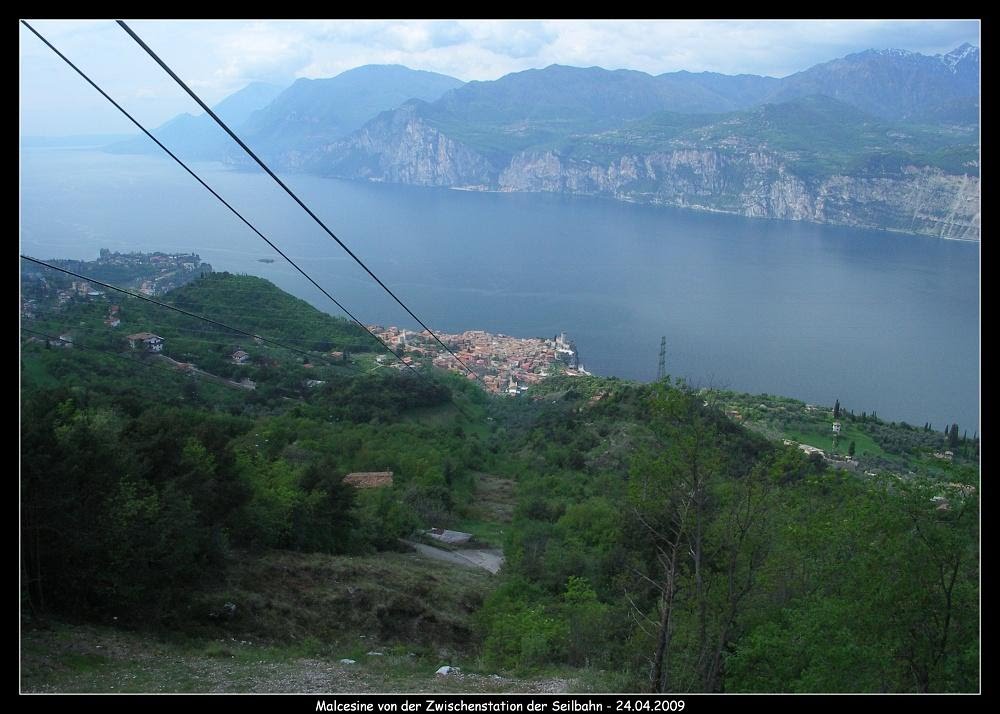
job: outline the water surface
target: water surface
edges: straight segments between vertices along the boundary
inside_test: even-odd
[[[954,421],[971,432],[979,429],[979,245],[924,237],[791,222],[751,219],[579,197],[529,194],[491,194],[355,182],[294,175],[286,180],[347,244],[433,328],[449,332],[479,329],[519,336],[550,335],[564,330],[577,342],[583,364],[594,373],[641,380],[655,379],[661,334],[667,337],[667,372],[696,384],[786,395],[829,406],[835,399],[856,412],[877,410],[880,417],[942,427]],[[90,150],[21,149],[21,251],[36,257],[97,258],[99,249],[197,252],[217,269],[256,274],[336,315],[339,311],[282,260],[267,265],[257,259],[278,256],[176,165],[158,157],[108,155]],[[364,322],[417,327],[268,177],[200,163],[204,177]]]

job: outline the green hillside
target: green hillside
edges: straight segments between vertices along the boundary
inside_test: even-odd
[[[605,163],[629,153],[646,153],[691,148],[730,151],[763,150],[778,153],[786,159],[788,166],[804,179],[824,178],[834,174],[869,176],[898,175],[906,165],[937,167],[949,173],[979,174],[977,132],[960,128],[944,129],[938,126],[894,123],[871,116],[847,104],[822,96],[811,96],[778,104],[765,104],[748,110],[721,115],[699,114],[658,113],[618,129],[598,134],[572,137],[555,146],[560,153],[570,158]]]
[[[32,691],[252,691],[260,687],[467,690],[711,691],[977,691],[979,682],[979,441],[842,411],[843,438],[857,441],[857,462],[807,454],[782,439],[809,441],[828,431],[832,413],[780,397],[694,391],[680,383],[642,384],[602,377],[552,377],[516,399],[494,398],[458,376],[428,370],[423,377],[358,362],[321,364],[322,350],[357,344],[358,332],[255,278],[217,273],[167,294],[167,300],[271,336],[300,340],[310,357],[278,347],[247,346],[259,363],[237,366],[225,357],[241,340],[137,300],[121,300],[122,326],[104,325],[108,299],[77,299],[26,319],[21,344],[21,613],[25,656],[21,684]],[[506,562],[496,577],[467,563],[426,559],[403,540],[426,547],[422,532],[432,527],[466,530],[476,536],[469,548],[502,546]],[[139,328],[165,336],[164,355],[190,359],[219,380],[177,369],[159,356],[131,351],[121,336]],[[341,482],[347,473],[392,471],[392,485],[357,490]],[[431,678],[435,667],[458,662],[466,679]],[[38,338],[37,334],[73,335],[74,347]],[[253,679],[250,661],[283,677]],[[254,390],[232,385],[245,373],[258,383]],[[223,660],[238,679],[228,679],[213,660]],[[326,672],[322,683],[304,672]]]
[[[268,281],[254,276],[223,273],[212,273],[171,293],[168,302],[182,309],[199,314],[218,316],[220,320],[253,334],[264,335],[276,341],[293,343],[298,347],[319,352],[340,351],[365,352],[378,351],[382,349],[374,339],[358,326],[342,318],[336,318],[317,309],[305,301],[288,295]],[[187,318],[181,317],[171,319],[182,321]]]

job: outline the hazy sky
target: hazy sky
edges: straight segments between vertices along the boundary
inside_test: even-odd
[[[980,46],[979,21],[515,21],[463,20],[432,21],[394,20],[304,21],[138,21],[129,21],[130,26],[211,105],[254,80],[286,85],[301,77],[329,77],[362,64],[396,64],[443,73],[465,80],[491,80],[511,72],[557,64],[635,69],[654,74],[679,70],[760,74],[781,77],[837,57],[871,48],[899,48],[931,55],[947,52],[964,42]],[[28,21],[141,120],[155,126],[181,112],[200,113],[197,107],[113,21]],[[20,29],[20,134],[49,135],[131,132],[135,129],[22,25]]]

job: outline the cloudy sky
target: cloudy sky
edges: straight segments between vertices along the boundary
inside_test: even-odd
[[[654,74],[680,70],[785,76],[830,59],[871,48],[899,48],[930,55],[944,53],[965,42],[980,46],[979,21],[515,21],[463,20],[432,21],[394,20],[306,21],[139,21],[128,24],[211,105],[254,80],[286,85],[301,77],[329,77],[362,64],[395,64],[447,74],[463,80],[491,80],[511,72],[557,64],[635,69]],[[113,21],[28,21],[141,120],[155,126],[181,112],[199,113],[196,106]],[[22,25],[20,29],[20,115],[22,136],[133,132],[132,126]]]

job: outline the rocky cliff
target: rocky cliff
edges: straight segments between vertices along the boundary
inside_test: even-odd
[[[861,176],[835,175],[819,180],[802,178],[786,165],[782,155],[757,151],[733,152],[682,149],[668,152],[624,155],[606,165],[562,159],[552,151],[519,153],[500,173],[495,187],[503,191],[542,191],[611,196],[625,200],[733,213],[745,216],[808,221],[913,232],[947,238],[969,240],[980,240],[980,180],[977,176],[947,174],[937,168],[906,166],[897,174]]]
[[[428,186],[496,188],[496,171],[483,156],[432,127],[415,114],[415,106],[408,106],[394,112],[386,113],[367,125],[347,140],[326,146],[300,168],[346,177]]]
[[[796,170],[793,154],[736,147],[688,148],[642,152],[625,151],[605,162],[565,155],[557,150],[531,150],[518,152],[509,157],[488,157],[440,131],[412,109],[386,114],[346,140],[326,147],[313,156],[305,168],[330,175],[418,185],[471,188],[502,191],[551,192],[614,197],[623,200],[778,219],[799,220],[918,233],[953,239],[980,240],[980,179],[977,175],[948,173],[939,168],[905,164],[893,169],[815,176]]]

